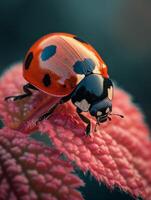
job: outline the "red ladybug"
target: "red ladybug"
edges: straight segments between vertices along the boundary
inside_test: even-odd
[[[66,102],[71,99],[73,103],[77,108],[77,112],[81,119],[87,124],[86,133],[88,136],[90,133],[90,120],[80,113],[83,112],[90,112],[90,114],[96,117],[98,123],[103,122],[110,118],[107,116],[111,113],[112,107],[113,86],[111,81],[108,76],[107,67],[99,55],[91,45],[84,41],[74,35],[63,33],[53,33],[45,36],[38,40],[29,50],[25,58],[23,66],[23,76],[29,83],[23,86],[24,94],[17,96],[10,96],[5,98],[5,100],[12,98],[15,100],[19,100],[32,95],[32,89],[40,90],[54,96],[62,97],[58,103],[51,107],[49,111],[40,117],[38,121],[40,121],[46,118],[51,115],[54,110],[58,105]]]

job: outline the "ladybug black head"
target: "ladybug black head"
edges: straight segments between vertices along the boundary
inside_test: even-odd
[[[112,109],[112,104],[111,100],[107,99],[109,98],[104,98],[106,99],[100,101],[96,103],[91,106],[90,113],[91,115],[96,117],[97,121],[98,122],[102,123],[106,121],[108,118],[109,113],[111,113]]]

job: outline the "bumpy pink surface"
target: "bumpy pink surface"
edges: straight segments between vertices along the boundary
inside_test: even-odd
[[[16,64],[10,69],[4,73],[0,80],[0,116],[2,116],[4,123],[11,128],[25,131],[26,128],[28,132],[35,129],[35,121],[37,120],[37,116],[38,116],[42,113],[49,108],[49,106],[59,100],[58,99],[58,98],[51,97],[46,94],[35,91],[33,96],[29,98],[23,99],[25,100],[15,102],[10,100],[9,102],[4,102],[4,97],[16,94],[15,95],[23,93],[22,88],[22,86],[27,82],[23,79],[22,74],[22,68],[20,64]]]
[[[40,143],[34,141],[26,137],[21,133],[17,131],[11,130],[8,128],[0,129],[0,200],[57,200],[66,200],[70,199],[77,200],[81,200],[83,199],[80,193],[75,189],[83,184],[81,180],[77,177],[71,173],[73,167],[63,161],[58,159],[59,155],[58,152],[49,148],[45,147]]]
[[[146,137],[147,131],[143,126],[138,125],[133,117],[137,113],[131,113],[131,121],[126,117],[126,113],[124,112],[125,117],[125,121],[117,118],[112,121],[101,126],[96,133],[92,133],[90,138],[84,135],[84,131],[85,127],[74,113],[74,107],[70,104],[68,104],[61,113],[55,113],[51,120],[42,123],[40,126],[41,133],[42,132],[48,133],[51,139],[57,148],[66,155],[69,159],[73,161],[85,172],[90,169],[91,174],[99,181],[101,181],[108,185],[111,188],[118,186],[124,190],[129,192],[135,196],[142,196],[147,200],[151,199],[151,144],[148,137]],[[70,113],[65,111],[70,110]]]
[[[49,120],[42,122],[37,128],[35,125],[35,120],[55,102],[59,100],[58,99],[39,92],[35,92],[32,98],[28,98],[23,101],[17,102],[4,102],[2,97],[22,92],[21,91],[22,85],[24,82],[21,75],[21,70],[20,66],[16,66],[8,71],[2,78],[0,82],[0,114],[3,118],[6,125],[14,129],[20,130],[24,133],[29,133],[34,129],[39,129],[41,132],[49,134],[52,141],[56,148],[67,156],[69,160],[74,161],[84,172],[89,170],[94,177],[99,181],[103,182],[112,189],[116,185],[135,196],[141,196],[147,200],[151,200],[151,143],[149,139],[149,131],[143,120],[142,114],[137,107],[132,104],[129,96],[123,91],[117,88],[115,90],[115,96],[113,102],[113,112],[122,114],[126,117],[123,119],[116,117],[117,116],[112,117],[112,121],[102,124],[98,127],[97,132],[91,131],[91,137],[86,137],[84,133],[85,127],[75,112],[75,107],[69,102],[57,109]],[[95,120],[90,116],[93,127],[94,129]]]

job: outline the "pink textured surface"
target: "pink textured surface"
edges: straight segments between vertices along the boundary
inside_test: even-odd
[[[15,102],[10,100],[7,102],[4,101],[4,97],[12,95],[15,95],[23,93],[23,89],[22,88],[25,83],[26,85],[26,83],[22,76],[22,66],[21,64],[17,64],[11,67],[8,71],[7,70],[4,74],[0,79],[0,116],[2,117],[5,124],[6,125],[13,129],[24,130],[25,133],[26,129],[28,132],[37,128],[35,126],[35,121],[36,121],[38,116],[39,116],[46,110],[55,102],[59,100],[59,98],[51,97],[46,94],[43,93],[38,91],[33,91],[34,95],[25,99],[21,101],[17,101]]]
[[[80,186],[83,185],[82,181],[76,176],[71,173],[72,167],[64,161],[58,159],[60,155],[55,151],[43,146],[42,144],[29,139],[24,135],[17,131],[10,130],[9,128],[0,129],[0,200],[67,200],[71,199],[76,200],[81,200],[83,199],[80,193],[75,189]]]
[[[60,106],[49,120],[41,123],[39,126],[40,131],[48,134],[58,150],[63,153],[72,161],[73,161],[84,171],[90,170],[91,174],[99,181],[103,182],[111,188],[117,186],[130,193],[134,196],[141,196],[147,200],[151,200],[151,143],[149,139],[149,131],[143,120],[142,114],[137,107],[132,104],[129,96],[123,91],[117,88],[115,90],[115,95],[113,103],[113,112],[122,114],[126,117],[123,119],[113,116],[112,121],[102,124],[98,128],[97,132],[92,132],[90,137],[86,137],[84,133],[85,127],[75,112],[75,107],[70,103]],[[31,99],[28,98],[20,102],[4,102],[2,97],[19,93],[23,83],[21,74],[21,70],[19,66],[16,66],[8,71],[2,78],[0,81],[0,113],[3,118],[6,125],[12,128],[20,130],[25,133],[30,133],[31,127],[38,128],[34,126],[35,119],[37,119],[42,112],[46,111],[51,104],[59,99],[49,97],[44,94],[36,92]],[[91,116],[91,120],[94,128],[95,120]],[[13,76],[17,77],[15,82]],[[19,116],[21,114],[23,118]]]
[[[147,129],[143,125],[143,123],[140,118],[136,119],[137,111],[130,112],[132,105],[127,100],[122,102],[127,105],[130,109],[126,108],[130,115],[128,117],[124,110],[118,108],[115,102],[114,108],[125,114],[125,121],[115,117],[110,123],[103,124],[97,132],[91,133],[91,137],[85,137],[84,132],[85,127],[74,113],[74,108],[71,104],[67,104],[64,108],[61,113],[57,113],[48,121],[43,122],[40,126],[41,133],[42,132],[48,133],[55,146],[71,160],[75,162],[84,172],[90,170],[91,174],[99,181],[105,182],[111,189],[116,185],[124,190],[129,192],[135,196],[143,196],[144,199],[151,200],[151,144],[148,135]],[[121,96],[124,95],[122,91],[116,91],[117,95]],[[136,123],[138,119],[139,123]],[[70,110],[70,113],[67,111]]]

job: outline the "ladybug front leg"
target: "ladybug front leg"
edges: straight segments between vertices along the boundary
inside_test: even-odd
[[[38,90],[38,89],[29,83],[23,86],[23,90],[25,93],[26,94],[22,94],[17,96],[11,96],[5,97],[5,100],[7,100],[11,98],[15,101],[18,100],[20,100],[24,98],[32,95],[32,93],[30,89],[37,90]]]
[[[48,111],[41,116],[39,118],[36,122],[37,125],[39,123],[37,122],[44,121],[42,120],[46,119],[51,116],[51,115],[58,106],[60,103],[57,103],[51,107]]]
[[[83,111],[81,110],[77,107],[76,111],[77,111],[78,114],[82,121],[86,123],[87,124],[86,131],[86,135],[89,136],[90,136],[91,124],[89,119],[80,113]]]

